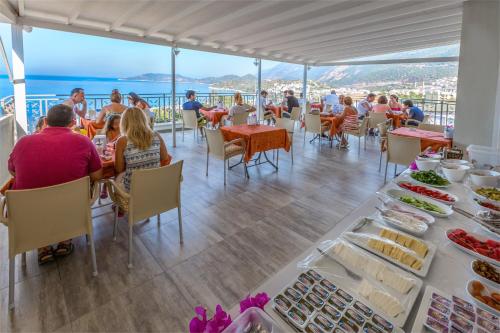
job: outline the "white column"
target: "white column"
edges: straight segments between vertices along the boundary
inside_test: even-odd
[[[264,111],[265,110],[261,110],[260,95],[262,88],[262,73],[261,64],[262,62],[260,58],[256,59],[257,63],[257,83],[256,94],[257,114],[258,119],[259,123],[260,121],[261,116]]]
[[[457,99],[454,142],[458,145],[463,147],[472,144],[491,146],[498,146],[498,136],[500,117],[500,99],[496,96],[500,91],[500,69],[500,4],[496,1],[465,1],[463,6],[462,31],[459,64]]]
[[[12,59],[13,81],[15,105],[15,116],[18,126],[26,133],[28,133],[28,126],[26,102],[25,72],[24,61],[23,36],[23,28],[19,25],[11,25],[12,45]],[[16,135],[21,137],[21,132]]]
[[[304,64],[303,75],[303,86],[302,90],[304,103],[303,103],[302,107],[302,111],[305,115],[306,111],[307,100],[307,80],[308,64]]]
[[[177,51],[175,46],[171,46],[171,80],[172,88],[171,86],[172,96],[172,100],[171,98],[172,104],[172,139],[173,147],[176,147],[176,53]]]

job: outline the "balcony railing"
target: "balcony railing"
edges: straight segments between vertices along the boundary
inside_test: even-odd
[[[414,104],[422,109],[424,113],[430,115],[430,121],[435,124],[448,125],[454,124],[455,112],[456,105],[455,101],[441,100],[413,99]],[[50,107],[63,101],[69,97],[66,95],[27,95],[27,108],[29,131],[33,130],[36,122],[39,117],[45,115]],[[159,123],[172,122],[172,95],[168,93],[159,93],[157,94],[140,94],[140,96],[150,104],[152,110],[155,114],[155,122]],[[230,106],[234,104],[234,96],[230,93],[220,93],[213,92],[209,93],[198,93],[197,98],[203,105],[215,105],[220,101],[226,106]],[[104,105],[110,104],[109,95],[105,94],[86,94],[88,110],[94,110],[98,113]],[[13,108],[14,99],[12,95],[0,100],[1,113],[9,113]],[[186,97],[177,95],[175,100],[176,114],[176,119],[181,119],[181,114],[182,104],[186,101]],[[245,102],[255,106],[256,98],[255,94],[241,94]],[[124,103],[128,103],[125,99]]]

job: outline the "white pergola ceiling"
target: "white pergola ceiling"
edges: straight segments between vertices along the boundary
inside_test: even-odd
[[[289,0],[56,0],[0,0],[0,10],[4,18],[28,26],[47,28],[164,45],[174,45],[184,48],[297,63],[325,64],[347,59],[455,43],[460,41],[462,8],[462,0]]]

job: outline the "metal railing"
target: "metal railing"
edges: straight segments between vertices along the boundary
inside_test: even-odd
[[[430,116],[431,123],[443,125],[454,125],[456,101],[446,100],[413,99],[414,104],[423,110],[425,114]],[[63,101],[69,97],[67,95],[46,94],[42,95],[27,95],[27,110],[29,131],[32,131],[38,118],[46,114],[50,107]],[[155,114],[155,122],[160,123],[167,123],[172,121],[172,95],[169,93],[160,93],[156,94],[140,94],[140,96],[150,104],[152,110]],[[234,105],[234,94],[230,93],[223,93],[212,92],[208,93],[197,93],[197,99],[203,104],[209,106],[217,105],[220,101],[227,107]],[[110,103],[109,95],[105,94],[86,94],[88,110],[94,110],[98,112],[106,105]],[[13,96],[8,96],[0,100],[0,114],[12,112],[13,108],[14,100]],[[186,97],[177,95],[175,99],[176,115],[176,120],[181,118],[181,114],[182,104],[186,101]],[[243,93],[242,96],[246,104],[255,105],[257,95],[253,94]],[[353,101],[357,104],[360,100]],[[122,102],[127,104],[126,100]]]

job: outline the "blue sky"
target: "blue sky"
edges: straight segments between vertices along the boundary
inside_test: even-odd
[[[99,37],[34,28],[31,33],[24,33],[25,66],[27,75],[53,75],[111,77],[126,77],[150,72],[161,73],[170,73],[170,48],[163,46],[132,42]],[[231,74],[244,75],[249,73],[255,74],[256,68],[253,64],[254,58],[238,57],[183,49],[177,59],[177,70],[179,74],[196,78]],[[8,52],[10,52],[11,38],[10,25],[0,23],[0,34]],[[263,61],[263,68],[269,68],[279,63],[268,61]],[[3,64],[0,68],[0,73],[5,74],[5,68]]]

